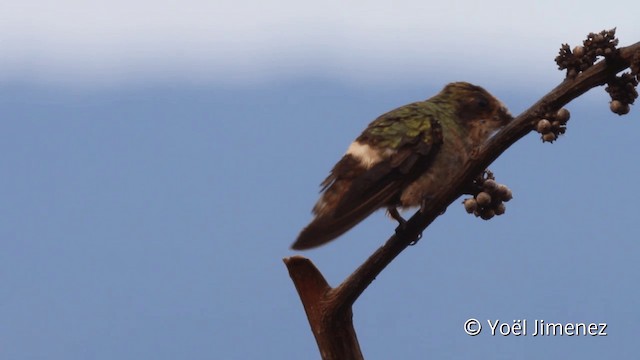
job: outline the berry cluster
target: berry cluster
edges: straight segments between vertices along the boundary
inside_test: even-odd
[[[483,219],[488,220],[495,216],[504,214],[506,209],[504,203],[512,199],[512,192],[507,186],[497,183],[492,173],[487,170],[473,181],[474,197],[465,199],[463,204],[467,212]]]
[[[566,129],[566,124],[570,117],[570,114],[568,110],[564,108],[562,108],[554,113],[547,114],[546,118],[539,120],[536,126],[536,131],[540,133],[543,142],[552,142],[556,140],[558,136],[565,133]]]
[[[608,86],[605,89],[609,94],[612,100],[610,103],[610,107],[611,111],[619,115],[627,114],[630,110],[630,104],[633,104],[635,99],[638,97],[638,93],[636,89],[638,82],[635,75],[628,73],[624,73],[620,76],[617,76],[608,82]]]
[[[567,78],[574,78],[581,72],[592,66],[596,61],[599,56],[603,56],[607,58],[615,54],[618,40],[615,36],[616,28],[609,30],[604,30],[599,33],[592,33],[588,34],[587,39],[583,41],[583,46],[577,46],[571,51],[570,47],[567,43],[562,45],[558,55],[555,60],[561,70],[567,69]]]

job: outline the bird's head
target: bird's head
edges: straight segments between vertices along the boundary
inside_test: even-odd
[[[454,119],[458,126],[466,132],[469,138],[474,145],[478,145],[490,137],[498,130],[510,122],[513,118],[506,106],[499,100],[481,87],[465,82],[457,82],[448,84],[439,95],[454,107]]]

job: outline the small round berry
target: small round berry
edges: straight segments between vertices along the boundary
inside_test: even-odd
[[[480,192],[476,197],[477,204],[482,207],[486,207],[486,206],[490,205],[491,201],[492,201],[491,197],[488,193],[483,191],[484,192]]]
[[[495,215],[499,215],[497,216],[504,214],[506,210],[506,207],[504,203],[502,202],[501,201],[494,209]]]
[[[495,180],[491,179],[488,179],[484,181],[483,186],[484,190],[485,190],[491,193],[492,192],[496,190],[498,186],[498,184]]]
[[[611,100],[610,107],[611,111],[619,115],[623,115],[629,113],[630,109],[629,105],[621,102],[622,101],[617,100],[613,100],[612,102]]]
[[[551,123],[550,121],[546,119],[542,119],[537,123],[537,127],[536,129],[538,133],[544,134],[548,133],[551,129]]]
[[[584,47],[582,46],[576,46],[573,50],[573,54],[577,57],[581,57],[584,56]]]
[[[552,142],[557,139],[557,135],[552,132],[548,132],[550,133],[543,134],[542,138],[543,142]]]
[[[513,198],[512,192],[507,186],[503,185],[499,185],[499,186],[496,192],[498,197],[502,200],[502,201],[507,202]]]
[[[562,108],[557,112],[556,116],[556,120],[560,121],[563,124],[567,122],[570,118],[570,113],[566,108]]]
[[[494,217],[495,216],[495,212],[494,210],[489,208],[490,209],[485,209],[484,211],[480,212],[480,217],[484,220],[488,220]]]
[[[472,213],[477,209],[477,204],[478,206],[476,199],[472,198],[468,198],[463,201],[463,204],[467,213],[471,214]]]

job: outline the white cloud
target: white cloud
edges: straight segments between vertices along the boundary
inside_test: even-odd
[[[593,1],[564,2],[544,0],[523,4],[512,1],[453,1],[430,4],[426,1],[329,1],[310,3],[289,0],[275,1],[254,0],[178,1],[62,1],[58,2],[23,0],[0,4],[0,79],[76,82],[110,82],[178,79],[199,82],[239,82],[268,80],[284,75],[290,76],[322,74],[361,81],[397,79],[408,81],[445,73],[457,78],[501,76],[499,70],[505,70],[505,78],[511,78],[526,67],[532,79],[554,71],[553,59],[561,42],[579,43],[586,33],[616,26],[623,44],[640,40],[640,28],[637,23],[638,4],[634,1],[612,5]]]

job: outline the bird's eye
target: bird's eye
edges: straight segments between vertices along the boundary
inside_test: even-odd
[[[488,114],[493,110],[491,99],[483,94],[476,93],[466,98],[459,110],[459,114],[458,115],[462,118],[467,117],[471,120],[477,119],[481,115],[483,116]]]
[[[483,109],[488,107],[489,103],[484,97],[478,97],[480,98],[476,98],[476,106],[479,108]]]

